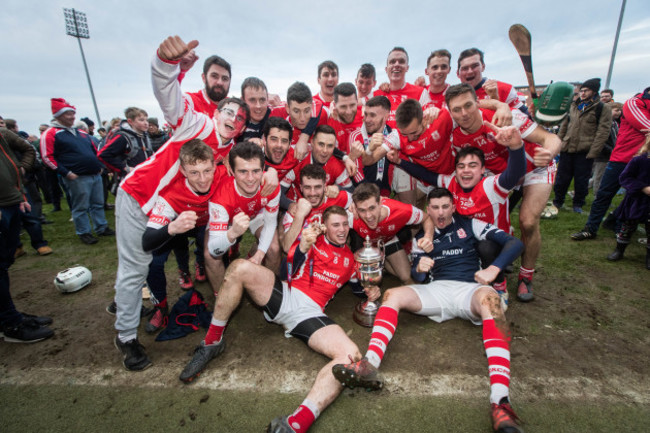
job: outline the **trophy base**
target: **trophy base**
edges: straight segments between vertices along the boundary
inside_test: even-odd
[[[353,320],[359,325],[370,328],[373,326],[376,315],[379,307],[377,303],[370,301],[362,301],[356,305],[353,314]]]

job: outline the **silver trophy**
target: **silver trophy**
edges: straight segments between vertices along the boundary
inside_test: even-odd
[[[385,255],[383,242],[379,240],[375,248],[367,235],[363,247],[354,254],[357,276],[361,285],[365,288],[373,286],[379,286],[381,281]],[[356,305],[353,314],[354,321],[361,326],[372,327],[379,306],[377,302],[366,300]]]

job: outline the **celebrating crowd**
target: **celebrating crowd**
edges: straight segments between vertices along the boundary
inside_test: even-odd
[[[245,292],[263,312],[264,317],[327,358],[306,398],[292,414],[274,419],[267,428],[273,432],[305,432],[346,386],[381,389],[384,384],[379,367],[396,332],[399,312],[403,310],[440,322],[459,317],[480,326],[489,370],[491,415],[495,432],[521,432],[519,420],[510,403],[510,338],[505,315],[510,297],[504,271],[521,255],[521,264],[513,293],[521,303],[534,300],[533,277],[541,248],[540,217],[556,215],[574,179],[573,210],[582,213],[593,165],[595,200],[585,229],[572,235],[573,240],[593,239],[620,184],[628,194],[615,216],[621,220],[616,249],[607,259],[620,260],[639,222],[648,224],[650,185],[649,171],[650,87],[622,104],[606,100],[598,78],[581,83],[574,101],[573,87],[549,86],[536,110],[512,85],[484,77],[484,54],[474,47],[461,52],[457,60],[458,85],[447,84],[453,54],[443,49],[430,53],[425,70],[429,82],[406,83],[409,55],[401,46],[389,51],[385,69],[388,81],[378,86],[375,67],[363,63],[354,82],[339,82],[338,66],[327,60],[316,69],[320,91],[314,96],[307,85],[297,81],[288,88],[285,101],[269,93],[264,82],[255,76],[243,79],[240,98],[230,96],[231,64],[217,55],[206,58],[201,74],[205,88],[184,94],[181,83],[199,59],[195,52],[198,43],[175,36],[162,41],[152,60],[152,89],[171,131],[167,134],[143,109],[131,107],[96,139],[89,118],[82,128],[75,124],[76,108],[61,97],[51,101],[53,119],[33,146],[8,128],[0,128],[2,151],[0,321],[5,341],[37,342],[53,335],[50,318],[18,312],[10,297],[8,270],[16,254],[21,223],[28,231],[39,254],[52,253],[39,227],[47,221],[33,203],[41,200],[37,185],[30,189],[25,174],[42,158],[41,182],[56,210],[64,194],[80,241],[91,246],[104,236],[116,237],[118,262],[114,301],[106,309],[116,316],[114,343],[127,370],[140,372],[153,364],[137,335],[143,317],[146,332],[155,333],[166,327],[170,313],[164,264],[173,250],[178,265],[181,288],[193,288],[192,280],[208,282],[216,298],[208,333],[180,373],[180,381],[192,383],[226,347],[226,327]],[[324,313],[327,304],[346,283],[359,298],[380,302],[365,356],[340,326]],[[403,284],[381,293],[378,286],[364,284],[353,254],[367,240],[384,248],[384,269]],[[248,230],[256,240],[246,259],[240,258],[239,243]],[[514,237],[509,212],[518,200],[520,239]],[[105,215],[111,189],[115,195],[115,231]],[[194,272],[190,272],[188,244],[192,238],[196,247]],[[150,290],[153,310],[143,306],[142,288]],[[556,135],[534,119],[561,126]],[[554,189],[555,200],[546,205]]]

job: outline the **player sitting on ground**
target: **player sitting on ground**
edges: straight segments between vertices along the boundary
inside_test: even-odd
[[[287,337],[293,336],[305,342],[311,349],[333,359],[319,371],[312,388],[301,406],[290,416],[277,418],[270,424],[268,432],[305,432],[325,408],[340,394],[342,387],[332,374],[331,367],[347,359],[349,353],[359,359],[361,354],[342,328],[324,314],[323,309],[341,287],[352,277],[354,256],[345,244],[349,230],[347,211],[340,207],[332,205],[323,214],[324,228],[319,225],[313,225],[303,230],[300,241],[295,243],[289,256],[289,267],[290,282],[283,282],[270,271],[249,261],[238,259],[229,266],[215,306],[212,322],[204,340],[197,349],[194,356],[179,376],[182,381],[191,382],[205,369],[209,361],[222,353],[225,347],[224,330],[232,313],[239,304],[244,293],[248,294],[254,303],[263,307],[265,318],[269,321],[283,326]],[[379,297],[379,288],[362,289],[371,301]],[[352,288],[361,294],[361,287],[356,283]]]
[[[475,219],[468,219],[456,214],[452,193],[443,188],[438,188],[428,193],[427,213],[435,223],[434,249],[429,253],[425,253],[414,245],[413,279],[424,284],[397,287],[386,291],[375,320],[367,353],[361,360],[347,365],[340,364],[333,367],[333,374],[342,384],[352,387],[379,389],[384,385],[378,370],[388,345],[396,331],[399,311],[403,310],[428,317],[436,322],[440,322],[458,317],[483,325],[483,339],[489,367],[493,425],[495,432],[521,432],[517,424],[517,417],[509,404],[510,360],[508,327],[499,296],[489,284],[503,268],[516,259],[523,249],[523,244],[517,239],[491,225]],[[490,267],[481,270],[477,250],[477,242],[484,239],[492,240],[502,245],[502,251]]]

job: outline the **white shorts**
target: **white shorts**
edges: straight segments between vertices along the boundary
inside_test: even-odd
[[[552,185],[554,184],[557,168],[557,166],[553,160],[547,167],[537,167],[533,170],[527,173],[524,177],[523,186],[526,186],[536,184],[547,184]]]
[[[417,179],[416,184],[417,189],[426,195],[432,190],[438,188],[435,186],[429,185],[425,185],[422,181],[418,180]]]
[[[418,296],[422,305],[422,309],[415,314],[426,316],[438,323],[455,318],[459,318],[471,321],[474,325],[482,325],[482,318],[471,313],[471,301],[474,294],[480,287],[492,287],[470,282],[463,282],[448,280],[437,280],[427,284],[410,286]]]
[[[308,296],[298,289],[289,289],[287,282],[282,281],[282,300],[280,308],[274,318],[271,318],[265,310],[264,315],[267,321],[281,325],[285,328],[285,337],[290,338],[292,337],[291,333],[297,325],[306,320],[326,316],[320,306]]]
[[[416,179],[411,176],[405,171],[399,167],[395,167],[393,173],[393,177],[391,187],[394,192],[397,193],[414,190],[416,187]]]

